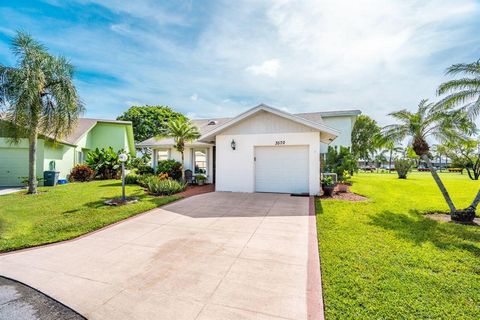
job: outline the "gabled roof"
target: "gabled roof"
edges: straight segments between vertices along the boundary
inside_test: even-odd
[[[301,124],[313,129],[317,130],[323,133],[321,141],[325,143],[329,143],[339,135],[341,131],[339,131],[319,122],[309,120],[300,116],[289,113],[269,106],[264,104],[259,105],[245,112],[230,120],[210,131],[202,135],[198,140],[204,142],[210,142],[215,136],[219,134],[223,131],[239,122],[248,118],[262,111],[271,113],[276,115],[290,120]]]
[[[201,136],[211,131],[227,122],[233,118],[216,118],[214,119],[204,119],[190,120],[198,129]],[[155,137],[153,137],[136,144],[137,147],[151,147],[160,146],[169,147],[174,145],[175,143],[173,138],[166,138],[158,139]],[[191,143],[186,143],[186,146],[192,146],[211,145],[208,143],[196,141]]]
[[[109,123],[123,125],[127,125],[127,132],[129,143],[129,148],[132,154],[135,154],[135,147],[133,137],[133,129],[131,121],[108,120],[104,119],[79,118],[76,125],[73,129],[71,133],[66,136],[59,138],[55,139],[51,136],[40,133],[43,137],[59,142],[67,145],[76,146],[82,137],[86,135],[98,123]],[[0,120],[5,120],[5,115],[0,113]]]

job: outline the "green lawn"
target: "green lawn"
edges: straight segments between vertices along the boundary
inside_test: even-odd
[[[369,197],[370,201],[357,203],[333,200],[324,200],[317,202],[317,221],[325,303],[327,319],[480,319],[480,227],[433,221],[422,216],[425,211],[447,211],[447,207],[429,173],[411,173],[407,180],[398,180],[396,174],[359,174],[354,177],[353,191]],[[480,181],[472,181],[465,175],[446,173],[441,175],[457,206],[462,207],[467,206],[480,186]]]
[[[127,196],[137,196],[140,202],[126,206],[112,207],[104,205],[103,201],[110,198],[121,196],[121,182],[112,180],[106,180],[83,183],[72,183],[55,187],[39,187],[40,195],[26,195],[24,192],[0,196],[0,252],[7,251],[70,239],[134,215],[178,199],[178,196],[158,197],[146,195],[141,187],[134,185],[127,185],[126,190]]]

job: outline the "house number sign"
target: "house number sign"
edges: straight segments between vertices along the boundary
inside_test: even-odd
[[[285,141],[275,141],[275,145],[285,145]]]

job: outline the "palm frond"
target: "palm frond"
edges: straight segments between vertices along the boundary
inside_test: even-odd
[[[463,79],[459,79],[451,80],[441,84],[437,90],[437,94],[440,95],[451,92],[464,91],[462,90],[477,91],[480,95],[480,78],[461,78]]]
[[[468,74],[476,76],[480,76],[480,60],[477,61],[472,63],[464,64],[466,63],[456,64],[455,64],[446,69],[446,75],[447,75]]]
[[[476,90],[465,90],[457,92],[451,94],[440,100],[437,104],[438,105],[446,109],[448,109],[457,106],[461,106],[471,102],[479,97],[479,92]]]

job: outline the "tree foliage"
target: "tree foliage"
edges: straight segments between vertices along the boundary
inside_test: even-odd
[[[158,135],[162,133],[166,128],[168,123],[173,120],[181,119],[186,120],[185,116],[183,114],[173,111],[169,106],[150,106],[148,105],[144,106],[132,106],[120,116],[116,120],[131,121],[132,123],[134,134],[134,139],[136,142],[140,142]]]
[[[200,134],[197,127],[190,121],[186,119],[179,118],[171,121],[167,123],[167,124],[163,131],[156,137],[161,138],[173,138],[175,143],[174,148],[181,153],[182,175],[182,180],[184,180],[184,155],[185,145],[187,142],[191,142],[199,138]]]
[[[380,132],[381,130],[376,121],[365,115],[360,115],[357,119],[352,130],[351,141],[352,139],[352,153],[357,157],[363,159],[369,160],[375,152],[379,145],[380,139]]]
[[[447,142],[442,145],[445,150],[446,155],[451,159],[455,166],[461,168],[466,168],[469,178],[473,180],[478,180],[480,177],[480,153],[478,152],[478,148],[479,142],[473,139],[455,139]]]
[[[438,95],[447,95],[438,103],[446,107],[459,106],[465,108],[471,116],[478,116],[480,113],[480,60],[477,61],[472,63],[467,63],[455,64],[447,69],[446,74],[452,76],[463,76],[462,78],[450,80],[440,85],[437,91]]]
[[[107,147],[109,148],[96,149],[88,153],[85,160],[86,164],[95,171],[95,177],[101,179],[115,179],[119,178],[121,171],[121,163],[118,155],[125,152],[122,150],[115,152],[112,147]]]
[[[12,43],[12,50],[17,60],[17,64],[14,68],[0,64],[0,103],[4,108],[4,119],[7,124],[3,129],[11,139],[13,143],[17,143],[23,138],[29,138],[29,174],[28,193],[37,193],[36,164],[36,154],[38,135],[42,134],[57,140],[70,133],[74,127],[79,116],[84,110],[73,82],[74,67],[63,56],[51,56],[45,47],[26,33],[18,32]]]

